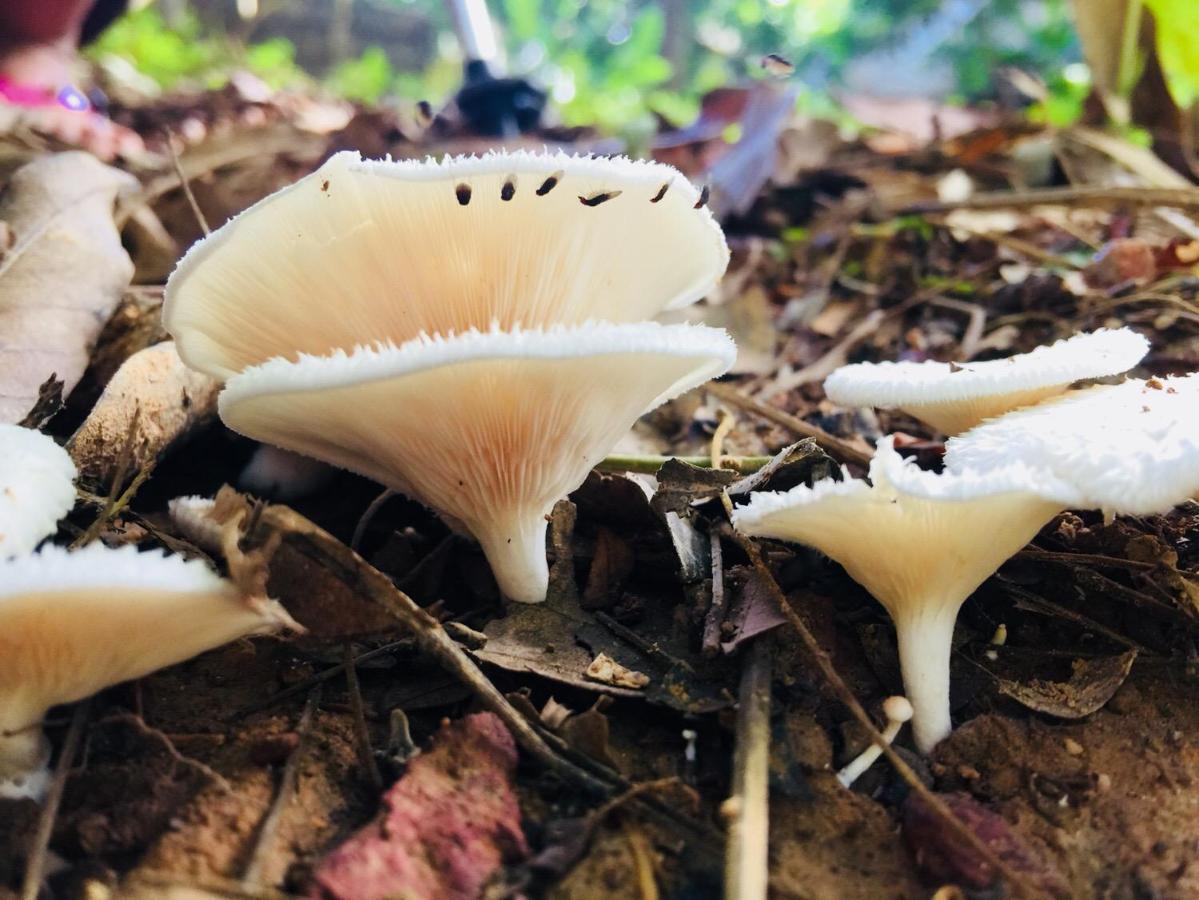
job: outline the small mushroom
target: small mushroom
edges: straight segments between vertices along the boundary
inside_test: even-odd
[[[632,323],[701,299],[723,273],[730,257],[720,228],[708,210],[694,208],[701,194],[674,169],[659,163],[517,151],[432,161],[367,161],[354,152],[337,153],[312,174],[259,202],[189,249],[168,281],[163,317],[187,365],[222,379],[276,356],[294,360],[302,353],[320,355],[382,341],[399,345],[423,333],[442,334],[492,326],[532,328],[597,320]],[[650,202],[668,181],[673,188],[655,203]],[[603,198],[603,202],[579,203],[579,198]]]
[[[238,638],[294,625],[282,606],[262,598],[244,599],[233,585],[199,562],[151,552],[139,553],[132,545],[116,549],[94,544],[74,552],[50,546],[35,554],[0,562],[0,796],[36,796],[42,780],[38,774],[48,758],[48,746],[39,725],[51,706],[76,701],[112,685],[142,676]]]
[[[76,468],[68,453],[50,437],[32,429],[9,424],[0,424],[0,558],[26,554],[33,550],[39,542],[54,532],[58,521],[72,509],[76,496],[74,484]]]
[[[899,408],[945,434],[956,435],[987,419],[1065,392],[1076,381],[1120,374],[1135,366],[1149,350],[1148,340],[1135,332],[1125,328],[1076,335],[1026,353],[996,360],[964,363],[920,362],[856,363],[836,369],[823,383],[827,395],[833,403],[854,407]]]
[[[744,533],[809,544],[839,563],[885,607],[895,624],[905,693],[914,711],[912,723],[916,746],[925,753],[950,732],[949,665],[953,630],[958,610],[975,589],[1059,512],[1079,501],[1075,491],[1047,472],[1020,463],[987,470],[937,474],[920,470],[894,452],[892,436],[880,440],[869,470],[870,483],[846,477],[841,481],[826,480],[782,493],[757,493],[732,516],[735,526]]]
[[[503,593],[514,601],[544,601],[549,580],[545,549],[547,517],[554,504],[581,484],[592,469],[645,411],[728,370],[735,358],[735,345],[724,331],[696,325],[591,324],[541,330],[472,332],[450,337],[422,337],[398,347],[385,345],[290,361],[278,358],[234,376],[219,399],[219,411],[227,426],[248,436],[349,469],[424,502],[470,531],[481,544]]]
[[[912,706],[904,696],[893,696],[886,699],[883,704],[883,711],[888,723],[881,733],[887,745],[893,743],[903,725],[912,719],[913,713]],[[873,743],[837,773],[837,778],[844,787],[849,788],[881,755],[883,750],[877,743]]]
[[[1084,508],[1102,509],[1109,518],[1115,514],[1142,515],[1161,513],[1199,493],[1199,372],[1185,376],[1130,380],[1115,386],[1097,385],[997,418],[948,441],[945,460],[949,469],[980,469],[1010,461],[1039,466],[1076,489],[1082,495]]]

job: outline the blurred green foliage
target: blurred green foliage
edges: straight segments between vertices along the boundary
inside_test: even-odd
[[[777,53],[795,62],[804,105],[821,111],[832,108],[828,98],[860,59],[875,54],[898,51],[906,69],[924,66],[950,73],[947,98],[974,101],[994,94],[993,72],[1008,64],[1040,74],[1048,86],[1048,99],[1036,113],[1055,124],[1076,116],[1087,82],[1079,73],[1077,44],[1068,15],[1068,0],[625,0],[492,0],[490,6],[501,32],[510,70],[546,85],[565,124],[591,124],[632,135],[654,129],[657,115],[679,124],[695,116],[701,95],[715,87],[764,76],[758,62],[766,53]],[[91,50],[92,56],[119,56],[167,90],[189,83],[207,87],[220,85],[235,66],[245,67],[276,87],[315,84],[296,64],[293,46],[282,38],[243,47],[226,36],[205,33],[191,16],[172,30],[152,6],[122,17]],[[381,48],[369,47],[359,57],[342,62],[319,81],[329,91],[367,103],[393,98],[444,103],[461,82],[461,61],[446,7],[440,0],[376,0],[427,15],[439,35],[436,57],[423,72],[396,72]],[[1188,5],[1194,0],[1148,0],[1156,6]]]

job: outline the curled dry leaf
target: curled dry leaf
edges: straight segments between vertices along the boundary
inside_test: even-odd
[[[82,476],[105,481],[113,475],[123,452],[129,446],[129,471],[136,472],[157,459],[171,444],[214,415],[219,385],[214,379],[184,366],[171,340],[136,352],[118,369],[88,416],[71,440],[70,450]]]
[[[632,689],[640,689],[649,684],[650,678],[643,673],[628,668],[617,662],[606,654],[600,653],[588,667],[585,674],[591,679],[604,683]]]
[[[111,217],[116,196],[138,186],[133,177],[102,164],[88,153],[72,152],[40,157],[15,172],[0,202],[0,218],[12,234],[12,244],[0,259],[0,422],[14,423],[23,419],[37,400],[39,387],[53,374],[63,381],[68,394],[87,366],[91,346],[128,285],[134,269]]]
[[[1097,711],[1106,704],[1126,680],[1137,656],[1137,650],[1131,650],[1118,656],[1095,659],[1079,659],[1074,661],[1072,677],[1066,682],[1056,682],[1034,679],[1026,683],[999,680],[998,691],[1032,710],[1065,719],[1080,719]]]

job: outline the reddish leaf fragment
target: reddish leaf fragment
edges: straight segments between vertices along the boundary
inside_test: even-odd
[[[520,826],[520,808],[511,783],[518,758],[513,738],[499,719],[491,713],[478,713],[442,727],[432,748],[410,762],[406,774],[385,794],[382,814],[326,857],[316,871],[312,896],[324,900],[382,900],[389,897],[419,897],[423,900],[459,900],[480,896],[486,883],[506,864],[528,856],[529,849]]]
[[[920,868],[934,879],[974,888],[988,887],[995,881],[996,873],[990,865],[952,829],[915,795],[910,794],[903,807],[903,832]],[[938,795],[957,818],[980,838],[1011,868],[1027,876],[1041,891],[1054,896],[1067,896],[1068,889],[1060,874],[1045,864],[1001,816],[984,807],[965,793],[947,793]]]

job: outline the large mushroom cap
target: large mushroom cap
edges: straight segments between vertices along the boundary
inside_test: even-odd
[[[545,517],[555,502],[576,488],[640,415],[658,404],[729,369],[736,351],[726,332],[701,326],[644,324],[592,324],[535,331],[470,333],[448,338],[421,338],[398,347],[361,348],[350,354],[271,361],[232,378],[220,399],[221,418],[232,428],[251,437],[324,460],[365,475],[419,499],[465,525],[482,544],[503,592],[513,600],[541,602],[546,593]]]
[[[497,323],[502,328],[576,324],[592,319],[619,322],[650,319],[663,309],[696,301],[711,289],[726,267],[729,254],[720,229],[686,177],[664,164],[524,151],[438,161],[363,161],[356,152],[338,153],[312,174],[256,204],[189,250],[168,282],[163,319],[187,365],[221,378],[276,356],[295,360],[298,353],[321,355],[381,340],[400,344],[422,333],[460,332]]]
[[[948,441],[945,464],[951,469],[981,469],[1016,461],[1045,468],[1082,495],[1078,507],[1102,509],[1107,514],[1143,515],[1166,512],[1174,505],[1199,494],[1199,373],[1181,377],[1129,381],[1113,386],[1096,386],[1005,415]]]
[[[1074,381],[1120,374],[1135,366],[1149,350],[1146,338],[1126,328],[1081,334],[1004,359],[957,364],[928,361],[919,363],[909,362],[858,363],[839,368],[828,377],[823,385],[830,400],[841,405],[899,408],[948,435],[957,434],[985,420],[1064,392]]]
[[[76,467],[67,452],[48,436],[34,430],[10,424],[0,424],[0,558],[28,553],[43,539],[53,533],[57,523],[74,506]]]
[[[880,442],[870,468],[870,484],[860,480],[822,481],[811,487],[801,486],[784,493],[757,493],[732,516],[735,526],[744,533],[800,542],[814,547],[839,563],[886,608],[896,625],[906,695],[917,711],[913,724],[917,745],[926,752],[949,732],[949,658],[954,622],[962,602],[1010,556],[1026,544],[1055,514],[1078,501],[1077,493],[1050,474],[1017,463],[986,471],[937,474],[919,470],[896,454],[890,437]]]
[[[152,552],[140,553],[133,547],[113,549],[94,544],[73,553],[53,546],[26,557],[0,563],[0,780],[37,766],[41,740],[37,726],[48,707],[81,699],[108,686],[139,677],[245,635],[270,631],[291,623],[283,608],[269,601],[245,602],[233,585],[199,562]]]

